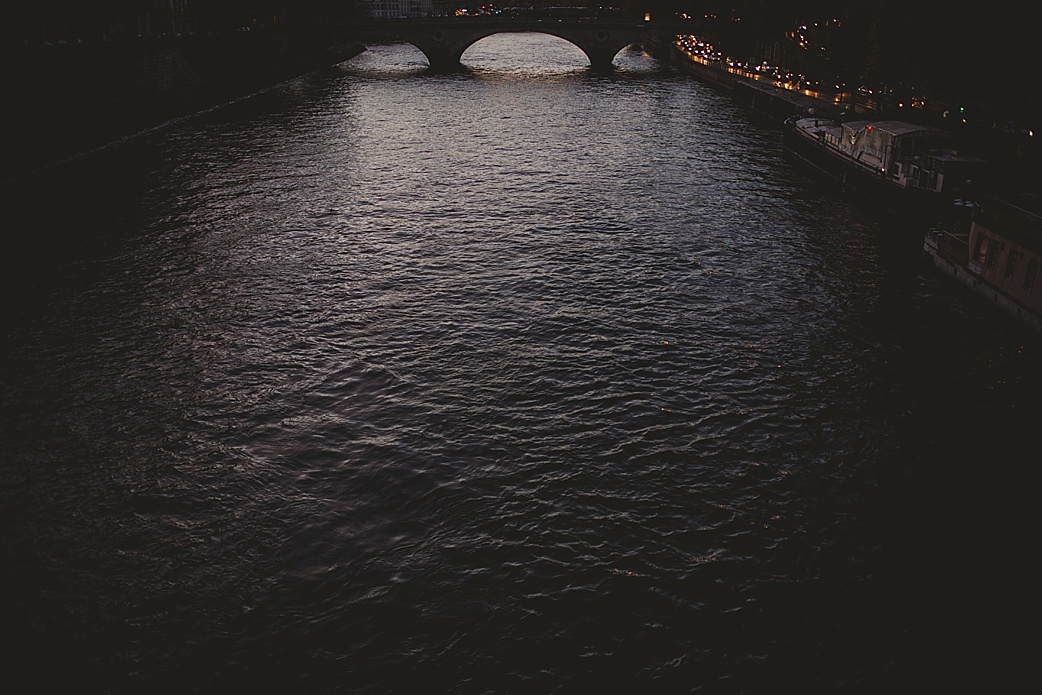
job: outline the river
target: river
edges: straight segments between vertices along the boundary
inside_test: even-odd
[[[406,45],[377,46],[351,61],[6,186],[9,243],[4,340],[0,484],[7,678],[40,692],[521,693],[652,692],[756,693],[939,692],[965,686],[994,693],[1038,682],[1038,479],[1042,344],[1023,329],[936,275],[919,256],[921,234],[851,204],[785,159],[778,127],[756,120],[718,93],[633,48],[619,54],[613,75],[592,74],[578,48],[544,35],[502,35],[472,46],[458,75],[427,74],[421,53]]]

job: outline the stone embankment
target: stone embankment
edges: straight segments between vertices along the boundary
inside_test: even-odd
[[[777,86],[769,79],[758,79],[731,68],[721,61],[707,62],[691,56],[674,44],[671,53],[672,62],[683,71],[694,76],[731,96],[734,102],[757,114],[774,121],[782,122],[791,117],[815,113],[828,117],[839,118],[842,109],[834,104],[811,95]]]

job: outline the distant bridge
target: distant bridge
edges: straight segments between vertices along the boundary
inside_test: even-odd
[[[703,35],[712,28],[712,20],[693,19],[647,20],[615,18],[577,18],[435,17],[430,18],[368,20],[354,20],[346,27],[348,36],[363,43],[367,41],[388,41],[410,43],[424,53],[433,71],[453,71],[461,68],[460,58],[469,47],[483,38],[500,33],[520,32],[549,34],[566,40],[580,48],[587,56],[594,70],[610,71],[615,55],[632,44],[644,44],[655,39],[680,34]]]

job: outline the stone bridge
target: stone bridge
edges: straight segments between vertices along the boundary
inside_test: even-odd
[[[623,49],[633,44],[644,44],[657,38],[682,34],[705,35],[712,21],[699,19],[651,20],[612,18],[564,18],[436,17],[428,18],[373,20],[354,20],[347,29],[350,37],[361,42],[392,41],[412,44],[424,53],[432,69],[439,71],[452,71],[460,69],[460,58],[467,48],[485,37],[504,32],[542,33],[556,36],[572,43],[584,52],[595,70],[610,70],[615,56]]]

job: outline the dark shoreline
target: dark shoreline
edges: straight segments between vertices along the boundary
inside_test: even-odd
[[[224,104],[313,71],[345,62],[366,50],[363,44],[343,39],[333,31],[296,32],[258,31],[229,34],[13,49],[5,53],[13,78],[4,93],[3,118],[11,141],[0,172],[0,180],[10,182],[165,125]]]

